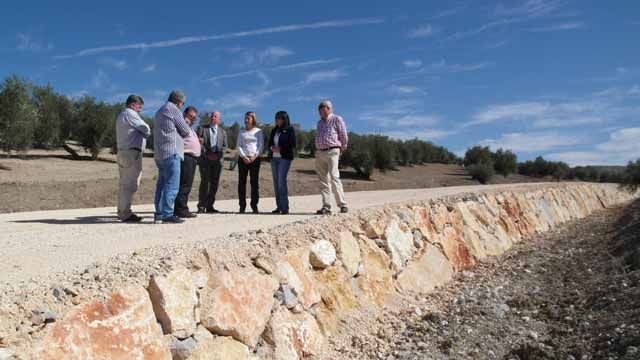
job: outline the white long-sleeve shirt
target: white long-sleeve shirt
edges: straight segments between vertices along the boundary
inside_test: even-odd
[[[245,129],[241,130],[238,136],[237,143],[237,148],[240,156],[244,158],[249,158],[254,156],[258,156],[262,154],[264,149],[264,138],[262,130],[256,127],[255,127],[248,131]]]

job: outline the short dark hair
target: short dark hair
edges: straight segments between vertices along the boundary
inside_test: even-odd
[[[290,119],[288,113],[285,111],[278,111],[275,115],[275,119],[282,119],[284,123],[282,127],[284,129],[290,127]]]
[[[127,107],[134,103],[141,104],[142,104],[143,106],[144,102],[141,96],[135,95],[131,94],[133,95],[129,95],[126,101],[126,105]]]
[[[185,108],[184,113],[185,115],[189,113],[189,111],[194,111],[197,115],[198,111],[194,106],[189,106]]]

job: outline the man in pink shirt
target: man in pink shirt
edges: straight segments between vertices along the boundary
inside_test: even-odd
[[[317,124],[315,144],[316,150],[316,169],[321,185],[322,200],[323,204],[321,209],[317,211],[317,214],[327,215],[331,213],[331,186],[333,186],[333,191],[337,205],[340,209],[340,213],[347,213],[348,209],[340,177],[338,166],[341,153],[347,149],[348,141],[348,137],[345,123],[341,117],[333,113],[332,103],[327,100],[321,102],[318,107],[320,118]]]
[[[188,136],[183,139],[184,143],[184,159],[181,161],[179,190],[175,201],[174,210],[175,215],[182,218],[192,218],[198,216],[191,212],[188,207],[188,200],[191,190],[195,174],[197,163],[201,153],[201,145],[199,139],[194,130],[190,127]],[[188,125],[192,126],[198,114],[196,107],[190,106],[184,110],[184,118]]]

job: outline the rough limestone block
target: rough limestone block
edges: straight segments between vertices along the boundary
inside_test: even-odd
[[[314,317],[306,312],[298,314],[293,314],[285,308],[281,307],[276,310],[271,319],[265,335],[266,341],[274,346],[274,360],[295,360],[308,358],[310,356],[315,356],[320,355],[324,339],[319,327]]]
[[[160,323],[165,334],[176,334],[177,337],[184,338],[191,336],[194,332],[199,319],[197,306],[198,304],[198,298],[192,272],[184,268],[173,271],[166,276],[157,276],[151,278],[148,289],[151,301],[157,318]]]
[[[312,245],[310,249],[310,256],[309,261],[312,266],[317,269],[324,269],[330,266],[335,262],[336,258],[336,251],[334,247],[330,242],[325,240],[321,240]]]
[[[208,287],[202,291],[201,306],[201,324],[214,334],[232,337],[251,347],[255,346],[261,333],[263,332],[270,315],[274,302],[273,296],[279,284],[273,277],[261,274],[256,271],[241,270],[242,272],[223,271],[215,275],[211,280]]]
[[[403,272],[398,275],[397,280],[399,286],[402,291],[408,291],[420,293],[425,293],[429,292],[451,280],[453,276],[453,267],[436,246],[428,245],[424,254],[416,261],[411,263]]]
[[[322,301],[318,306],[314,308],[314,313],[324,334],[335,332],[341,314],[358,306],[358,303],[350,283],[350,275],[341,267],[335,266],[319,272],[314,272],[314,278],[321,295]]]
[[[276,266],[276,272],[281,283],[287,283],[295,292],[299,301],[306,310],[320,301],[320,295],[313,282],[311,266],[309,260],[309,251],[306,247],[288,252],[284,259],[278,262]]]
[[[230,337],[218,336],[219,337],[212,338],[198,344],[188,359],[191,360],[247,360],[256,359],[247,346],[237,341]]]
[[[390,268],[390,258],[384,251],[377,246],[373,240],[361,236],[359,240],[362,256],[364,271],[355,280],[357,285],[358,293],[362,299],[378,305],[384,304],[386,297],[393,292],[394,288],[393,283],[393,273]]]
[[[393,266],[396,271],[399,271],[404,268],[406,264],[411,258],[415,250],[413,243],[413,234],[409,231],[403,231],[400,227],[397,221],[393,220],[385,230],[385,249],[390,256]]]
[[[358,270],[362,260],[359,246],[357,241],[353,235],[350,231],[344,231],[339,234],[338,245],[340,256],[341,261],[347,272],[350,276],[354,276],[358,274]]]
[[[162,330],[158,324],[147,292],[142,286],[134,286],[119,290],[113,293],[103,302],[94,302],[79,306],[69,311],[64,318],[53,326],[32,355],[32,359],[92,359],[96,360],[159,359],[172,360],[171,354],[163,338]]]

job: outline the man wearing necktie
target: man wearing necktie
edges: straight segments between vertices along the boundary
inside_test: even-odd
[[[199,163],[199,167],[201,180],[199,191],[198,213],[216,213],[219,211],[214,208],[215,199],[223,166],[223,156],[228,144],[225,130],[220,126],[221,118],[220,112],[214,111],[211,115],[209,124],[201,126],[198,130],[198,136],[202,145],[202,149]]]

